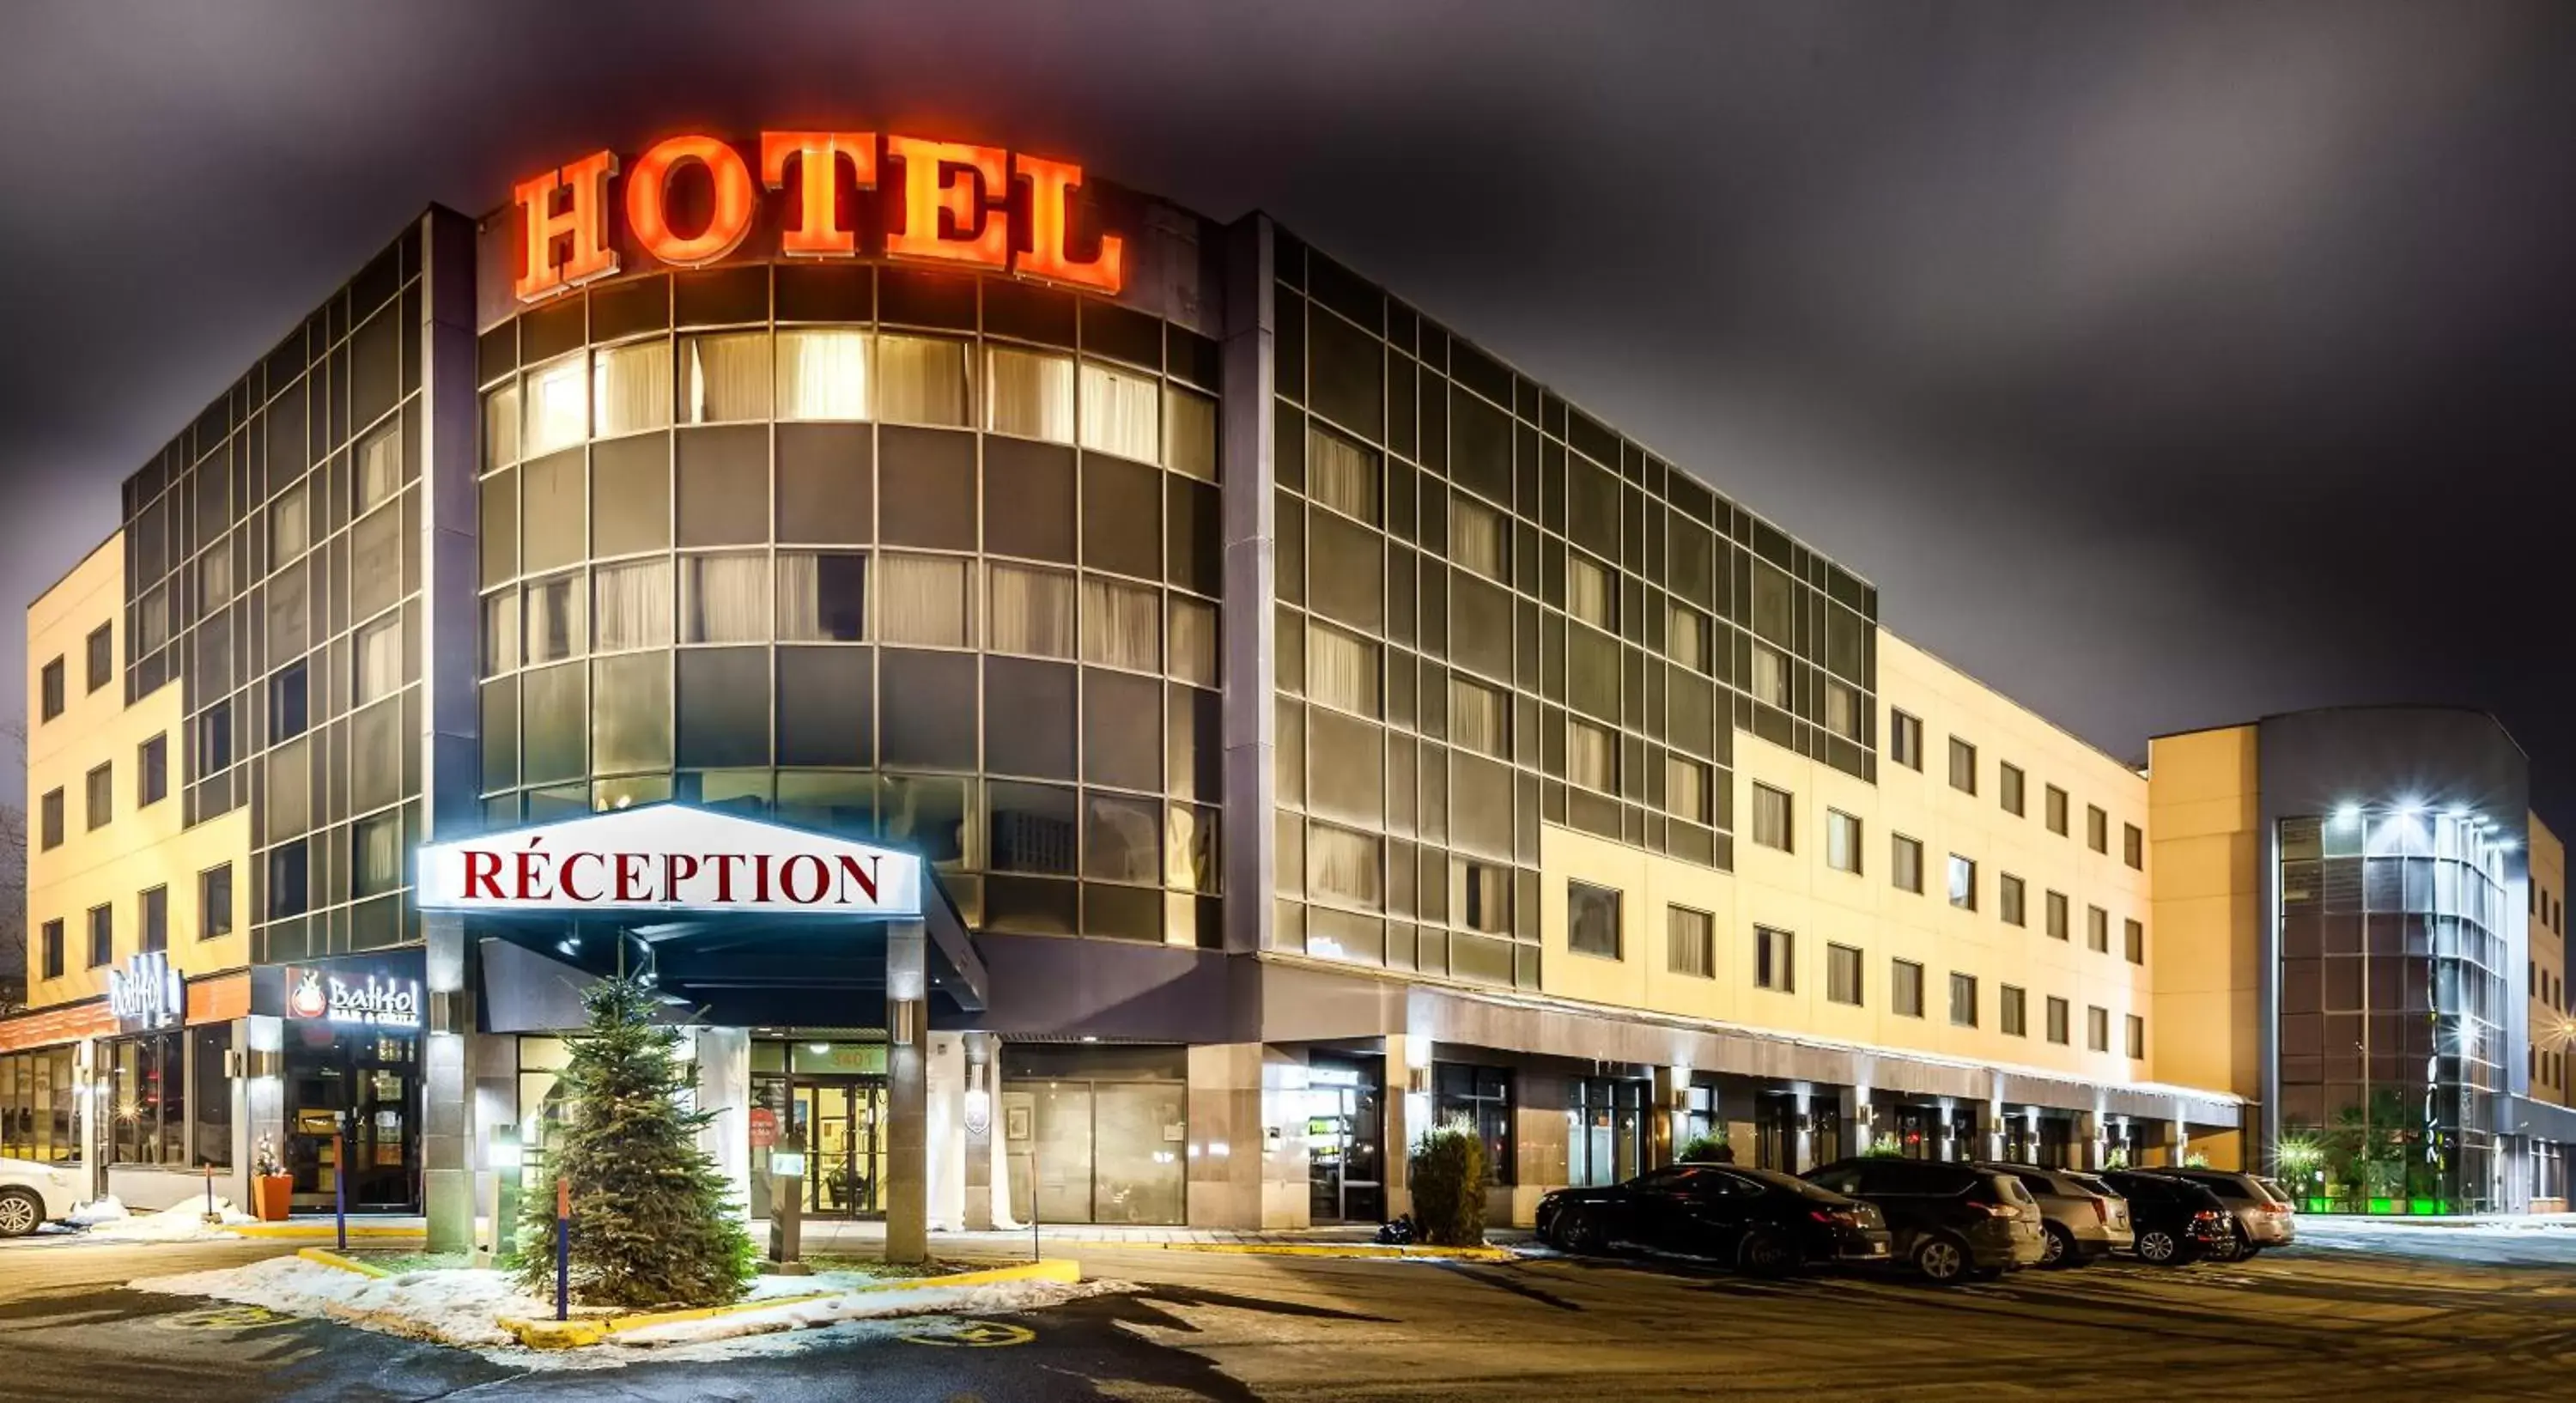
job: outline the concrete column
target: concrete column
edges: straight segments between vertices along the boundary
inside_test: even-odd
[[[1389,1220],[1410,1214],[1409,1161],[1414,1138],[1432,1126],[1432,1101],[1429,1069],[1432,1046],[1430,1039],[1392,1033],[1386,1037],[1384,1057],[1383,1134],[1386,1213]],[[1411,1090],[1417,1068],[1422,1078],[1422,1091]]]
[[[1649,1161],[1652,1166],[1669,1165],[1688,1138],[1684,1124],[1690,1069],[1686,1066],[1657,1066],[1652,1069]]]
[[[282,1165],[286,1144],[283,1104],[282,1018],[270,1015],[248,1015],[236,1022],[236,1047],[241,1050],[244,1075],[235,1082],[237,1163],[247,1176],[256,1176],[258,1147],[264,1140]],[[247,1198],[239,1206],[246,1212],[256,1211]]]
[[[886,933],[887,1025],[889,1034],[885,1193],[886,1222],[885,1261],[916,1264],[927,1259],[927,1063],[929,1036],[927,1027],[926,932],[921,921],[890,923]]]
[[[1833,1092],[1841,1131],[1840,1156],[1855,1157],[1866,1153],[1875,1135],[1874,1114],[1866,1087],[1836,1087]]]
[[[429,1027],[420,1039],[424,1111],[421,1142],[428,1251],[461,1253],[471,1247],[474,1220],[473,1145],[467,1071],[467,1041],[472,1031],[467,995],[468,950],[461,916],[424,913],[421,920],[426,946],[426,988],[434,1006],[444,1001],[452,1018],[465,1018],[465,1027],[451,1028]]]
[[[967,1066],[962,1033],[948,1032],[930,1036],[926,1070],[928,1108],[926,1169],[927,1179],[927,1220],[931,1230],[955,1232],[964,1226],[966,1137],[965,1116]]]
[[[2075,1116],[2071,1134],[2072,1142],[2070,1148],[2080,1168],[2086,1171],[2098,1171],[2106,1167],[2102,1117],[2096,1112],[2080,1112]]]
[[[1267,217],[1253,214],[1225,231],[1225,309],[1221,359],[1220,486],[1224,553],[1222,742],[1224,811],[1230,818],[1223,835],[1225,949],[1233,953],[1254,953],[1269,947],[1273,931],[1276,844],[1271,817],[1275,796],[1275,470],[1272,228]]]
[[[1190,1046],[1186,1051],[1188,1132],[1185,1217],[1189,1226],[1254,1230],[1266,1225],[1263,1047],[1256,1042]]]
[[[748,1224],[751,1189],[748,1114],[750,1104],[749,1029],[731,1027],[700,1027],[693,1031],[696,1077],[694,1092],[697,1110],[715,1114],[698,1132],[698,1145],[725,1177],[729,1201]]]
[[[999,1202],[1006,1187],[1006,1171],[999,1161],[1000,1138],[995,1123],[998,1111],[999,1038],[991,1033],[971,1032],[960,1035],[966,1081],[962,1144],[962,1220],[965,1231],[987,1231],[1009,1221],[1008,1204]]]

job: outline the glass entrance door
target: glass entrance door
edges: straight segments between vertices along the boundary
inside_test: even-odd
[[[1384,1221],[1382,1154],[1384,1110],[1378,1081],[1361,1068],[1328,1067],[1320,1062],[1314,1066],[1307,1096],[1306,1130],[1310,1167],[1310,1219],[1316,1223]]]
[[[882,1213],[881,1180],[884,1151],[885,1088],[881,1080],[856,1078],[799,1079],[792,1085],[791,1122],[806,1147],[805,1212],[817,1217],[852,1217]]]

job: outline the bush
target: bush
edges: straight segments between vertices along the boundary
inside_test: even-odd
[[[1902,1157],[1903,1151],[1898,1138],[1893,1132],[1881,1134],[1863,1150],[1864,1157],[1883,1158]]]
[[[1677,1162],[1719,1162],[1727,1160],[1732,1156],[1727,1142],[1722,1136],[1703,1134],[1692,1138],[1681,1146],[1676,1156]]]
[[[1409,1181],[1417,1233],[1423,1242],[1444,1246],[1483,1245],[1489,1170],[1483,1142],[1471,1124],[1461,1121],[1431,1128],[1416,1142],[1409,1160]]]

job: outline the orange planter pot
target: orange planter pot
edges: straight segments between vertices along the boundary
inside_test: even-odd
[[[258,1220],[270,1222],[282,1221],[289,1217],[293,1181],[290,1175],[263,1175],[254,1178],[254,1210]]]

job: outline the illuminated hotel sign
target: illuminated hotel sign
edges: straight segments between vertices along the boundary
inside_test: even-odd
[[[914,917],[922,911],[920,863],[916,856],[718,812],[677,805],[655,805],[423,847],[419,857],[419,902],[424,908],[476,912],[702,911],[882,918]]]
[[[1114,295],[1123,285],[1124,240],[1102,232],[1088,256],[1076,252],[1072,227],[1081,167],[999,148],[869,132],[763,131],[754,162],[728,141],[705,135],[678,135],[652,146],[623,173],[615,153],[601,150],[519,183],[514,190],[522,259],[513,292],[523,302],[538,301],[621,270],[612,220],[621,214],[631,243],[662,264],[701,267],[733,254],[752,233],[765,193],[777,192],[778,252],[791,257],[847,258],[878,250],[893,258],[1010,272]],[[877,234],[851,212],[870,208],[864,198],[845,208],[840,196],[843,171],[861,196],[878,189],[887,171]]]
[[[184,1017],[184,984],[181,972],[169,963],[165,952],[147,951],[130,955],[122,968],[111,968],[108,978],[108,1004],[122,1031],[140,1031],[177,1025]]]
[[[398,1030],[418,1030],[422,1025],[423,1000],[420,980],[368,970],[360,971],[287,965],[284,972],[286,1018]]]

